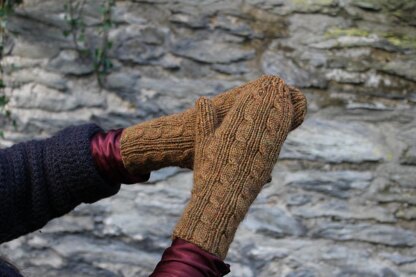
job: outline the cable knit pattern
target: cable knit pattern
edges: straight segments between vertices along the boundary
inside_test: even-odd
[[[120,185],[114,185],[101,177],[97,170],[91,154],[90,145],[90,139],[96,132],[102,131],[97,125],[90,124],[76,127],[70,127],[60,132],[53,137],[45,140],[21,143],[0,151],[0,243],[13,239],[43,227],[47,222],[68,212],[81,203],[91,203],[114,194],[120,189]]]
[[[124,130],[121,140],[121,150],[123,162],[128,171],[132,174],[139,174],[162,168],[168,166],[177,166],[181,167],[192,168],[193,164],[195,129],[195,109],[192,108],[180,113],[151,120],[131,127]],[[236,100],[242,93],[256,89],[263,80],[267,80],[271,76],[264,76],[258,79],[220,94],[211,100],[216,109],[219,124],[221,122]],[[301,106],[305,106],[306,101],[303,95],[299,90],[289,87],[293,99]],[[305,113],[303,109],[296,115],[292,129],[295,129],[303,120]]]
[[[306,102],[299,106],[303,110],[294,112],[294,107],[288,86],[279,78],[270,76],[263,78],[241,96],[226,116],[222,124],[217,128],[219,123],[217,118],[216,107],[209,99],[201,98],[197,103],[194,184],[190,201],[184,211],[173,233],[173,238],[181,238],[197,245],[203,249],[224,259],[240,222],[242,221],[250,206],[264,185],[269,179],[282,145],[291,128],[294,116],[305,115]],[[299,126],[301,122],[296,122],[295,126]]]

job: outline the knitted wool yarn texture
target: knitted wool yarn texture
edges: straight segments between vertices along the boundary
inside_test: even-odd
[[[192,168],[193,164],[195,132],[195,109],[193,108],[177,114],[162,117],[138,124],[124,130],[121,139],[121,153],[124,165],[131,174],[142,174],[168,166],[176,166],[188,168]],[[256,90],[262,83],[274,77],[264,76],[258,79],[245,84],[218,95],[211,100],[215,108],[219,124],[240,95]],[[294,88],[289,87],[290,93],[294,103],[300,107],[306,107],[306,100],[301,92]],[[305,114],[305,109],[297,108],[294,122],[291,129],[295,129],[303,121]]]
[[[269,178],[278,156],[282,145],[290,131],[295,113],[291,98],[289,89],[282,80],[276,77],[266,77],[238,99],[226,116],[222,124],[216,129],[218,125],[218,116],[215,105],[208,99],[202,98],[197,101],[196,132],[194,175],[194,183],[191,198],[183,213],[173,233],[173,238],[181,238],[197,245],[203,249],[220,257],[225,258],[238,226],[245,216],[250,206]],[[303,111],[296,112],[305,114],[305,105]]]

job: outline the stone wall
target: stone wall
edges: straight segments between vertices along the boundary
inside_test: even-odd
[[[126,1],[118,2],[113,14],[116,25],[109,34],[114,45],[110,54],[115,66],[102,89],[97,85],[92,66],[78,55],[70,38],[64,37],[63,2],[55,0],[25,0],[26,4],[10,20],[8,27],[14,34],[6,62],[11,68],[8,78],[10,109],[18,127],[8,126],[2,146],[31,138],[44,137],[68,125],[92,121],[106,128],[116,128],[189,108],[200,95],[212,95],[266,74],[278,74],[291,84],[301,88],[308,98],[309,114],[303,126],[289,135],[273,175],[273,181],[262,191],[239,229],[227,259],[232,269],[230,276],[247,277],[294,276],[416,276],[416,2],[404,0],[272,0],[202,1],[182,0]],[[27,276],[148,276],[170,242],[170,233],[190,194],[192,172],[170,168],[153,174],[150,185],[124,186],[118,195],[91,205],[83,205],[68,215],[52,221],[42,230],[1,246],[0,251],[16,263]],[[89,27],[97,23],[99,1],[89,1],[85,13]],[[93,41],[97,37],[90,28],[87,36]]]

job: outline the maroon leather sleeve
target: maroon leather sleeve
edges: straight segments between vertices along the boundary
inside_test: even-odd
[[[117,184],[123,183],[124,184],[130,184],[144,182],[148,180],[150,176],[150,172],[142,175],[136,176],[130,175],[126,168],[125,168],[121,157],[120,146],[120,140],[123,129],[119,129],[117,130],[113,130],[106,132],[99,132],[94,135],[91,140],[91,147],[92,155],[98,170],[102,176],[107,178]]]
[[[154,271],[150,276],[151,277],[215,277],[224,276],[230,272],[230,266],[224,263],[221,259],[214,255],[205,251],[197,246],[191,243],[181,239],[175,239],[172,243],[172,245],[164,251],[161,261],[157,265]]]

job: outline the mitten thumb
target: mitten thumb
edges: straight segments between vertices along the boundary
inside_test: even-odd
[[[307,111],[307,101],[305,95],[298,89],[294,87],[289,86],[291,100],[294,110],[293,119],[292,123],[291,130],[293,130],[300,126],[303,122]]]
[[[204,142],[209,137],[213,134],[217,126],[218,122],[217,115],[215,107],[212,102],[212,101],[205,97],[200,97],[196,102],[195,106],[196,112],[196,120],[195,129],[196,127],[195,133],[196,137],[195,138],[195,144],[196,142],[195,148],[200,147],[200,144]]]

